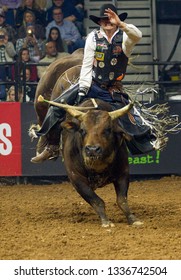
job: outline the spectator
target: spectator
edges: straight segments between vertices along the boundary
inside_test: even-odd
[[[47,11],[47,9],[49,9],[52,5],[52,0],[35,0],[35,3],[38,4],[41,9],[42,10]]]
[[[47,42],[52,41],[54,41],[56,43],[56,47],[58,52],[62,52],[66,51],[66,52],[68,51],[67,46],[63,41],[61,37],[61,35],[59,29],[56,27],[52,27],[49,32],[48,39],[47,37]]]
[[[13,27],[6,23],[6,14],[2,8],[0,8],[0,29],[2,28],[6,30],[8,35],[8,39],[10,43],[11,41],[14,45],[15,44],[17,36],[17,32],[16,31]]]
[[[70,0],[73,4],[75,7],[75,8],[79,10],[79,8],[82,9],[84,9],[84,0]]]
[[[23,23],[23,16],[24,12],[28,10],[33,12],[35,16],[36,22],[38,24],[40,24],[44,26],[46,25],[46,16],[44,11],[40,9],[39,5],[35,3],[35,0],[22,0],[22,6],[17,9],[16,14],[15,20],[16,22],[16,27],[19,28]]]
[[[18,69],[17,73],[18,77],[20,77],[20,73],[23,71],[23,67],[24,63],[31,63],[32,61],[30,60],[30,56],[28,48],[23,48],[21,49],[20,49],[17,59],[18,65]],[[31,81],[38,81],[37,69],[36,65],[29,65],[29,66],[31,70],[30,82]],[[13,66],[12,71],[12,78],[14,81],[15,77],[15,69]]]
[[[14,58],[16,54],[16,52],[13,43],[8,41],[8,35],[6,30],[2,28],[1,30],[0,28],[0,62],[13,62]],[[2,81],[6,81],[6,79],[11,79],[11,69],[10,71],[11,66],[7,65],[1,65],[0,68],[0,80]]]
[[[85,16],[84,3],[84,1],[78,0],[64,0],[64,10],[63,8],[64,19],[70,20],[70,21],[74,22],[74,23],[77,27],[81,35],[81,36],[85,36],[84,23],[83,21]],[[65,9],[65,13],[64,11]]]
[[[56,48],[56,43],[52,41],[50,41],[46,43],[46,54],[44,58],[39,61],[41,63],[51,63],[58,59],[63,57],[69,55],[68,53],[64,52],[58,52]],[[39,66],[37,67],[38,71],[38,77],[41,78],[44,74],[45,73],[48,66]]]
[[[9,102],[15,102],[16,100],[15,86],[13,85],[8,89],[7,94],[6,101]],[[18,90],[18,100],[19,102],[23,102],[23,96],[22,92]]]
[[[57,8],[61,8],[63,13],[64,19],[68,20],[72,22],[76,25],[79,30],[80,33],[84,32],[83,31],[83,27],[84,11],[81,10],[75,7],[75,3],[73,3],[73,0],[52,0],[53,4],[52,7],[47,10],[47,23],[49,23],[54,19],[52,14],[55,7]]]
[[[6,23],[13,27],[14,28],[16,28],[15,19],[16,9],[21,5],[22,1],[23,0],[0,0],[0,7],[2,7],[6,15]]]
[[[30,67],[26,67],[25,75],[26,75],[24,78],[24,73],[22,72],[20,73],[21,77],[20,88],[20,92],[22,92],[23,96],[23,101],[32,102],[34,102],[35,95],[36,89],[36,85],[32,84],[31,83],[30,79],[31,75],[31,69]],[[26,80],[26,83],[23,82]],[[25,84],[28,83],[30,84]]]
[[[18,39],[16,43],[16,51],[18,55],[20,51],[20,49],[24,48],[28,48],[30,56],[30,60],[34,62],[37,62],[42,58],[43,54],[43,43],[41,39],[37,39],[34,34],[35,30],[34,31],[34,26],[29,25],[26,29],[26,36],[23,38]]]
[[[35,16],[33,12],[28,10],[24,12],[23,19],[23,24],[19,27],[18,32],[18,38],[22,38],[26,36],[26,30],[27,26],[32,25],[34,26],[35,33],[34,33],[36,38],[39,39],[44,40],[45,38],[45,27],[40,24],[36,24],[35,21]]]
[[[82,18],[83,20],[85,16],[84,1],[84,0],[70,0],[79,13],[81,14]],[[68,3],[68,0],[65,0],[66,3]]]
[[[80,48],[84,48],[85,44],[85,41],[82,39],[80,34],[77,28],[73,22],[66,20],[63,19],[63,14],[61,8],[54,8],[53,11],[53,16],[54,20],[49,23],[46,28],[46,38],[48,38],[48,35],[52,27],[56,27],[59,29],[62,39],[66,44],[68,48],[68,52],[71,53],[75,51],[76,49]]]
[[[6,101],[9,102],[15,102],[16,101],[15,98],[15,86],[11,86],[7,92],[7,96]]]
[[[7,96],[6,101],[9,102],[15,102],[16,100],[16,95],[15,86],[13,85],[8,89],[7,94]],[[18,100],[19,102],[23,102],[23,95],[22,91],[18,90]]]

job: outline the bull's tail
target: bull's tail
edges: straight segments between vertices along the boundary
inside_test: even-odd
[[[32,142],[35,138],[38,138],[37,134],[35,133],[41,129],[39,128],[41,128],[39,124],[32,124],[29,129],[28,131],[28,135],[30,136]]]

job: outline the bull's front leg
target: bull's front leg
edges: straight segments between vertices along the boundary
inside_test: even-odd
[[[117,197],[117,203],[120,209],[122,210],[126,217],[129,225],[139,226],[143,224],[143,222],[142,222],[138,219],[136,217],[131,211],[128,204],[127,197],[129,185],[129,179],[127,175],[119,179],[118,181],[114,182],[114,185]]]
[[[74,185],[74,186],[77,191],[85,201],[91,205],[100,218],[101,219],[102,227],[114,227],[114,225],[108,218],[106,214],[105,208],[105,204],[103,200],[93,191],[91,187],[86,184],[82,182],[77,183],[79,184]]]

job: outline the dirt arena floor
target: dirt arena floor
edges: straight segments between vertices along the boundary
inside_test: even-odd
[[[174,176],[164,177],[154,180],[132,180],[130,184],[129,199],[130,206],[133,211],[145,224],[140,227],[128,226],[125,217],[119,210],[115,202],[115,194],[112,184],[96,191],[106,203],[106,207],[109,218],[114,222],[115,228],[102,228],[99,219],[92,209],[76,192],[68,182],[48,184],[8,184],[1,181],[0,192],[0,256],[1,260],[13,260],[18,259],[31,260],[87,260],[120,260],[118,259],[127,260],[154,259],[161,260],[168,259],[170,260],[181,259],[181,177]]]

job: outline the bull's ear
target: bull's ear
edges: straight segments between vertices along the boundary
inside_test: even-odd
[[[71,121],[67,120],[65,122],[64,120],[61,124],[61,126],[63,129],[70,130],[74,130],[75,131],[79,129],[79,127],[78,123],[76,123],[70,120]]]
[[[118,133],[116,134],[121,134],[126,140],[130,141],[132,138],[124,129],[119,126],[115,126],[114,128],[114,132]]]
[[[128,141],[131,141],[132,137],[128,134],[127,133],[123,133],[123,137]]]

